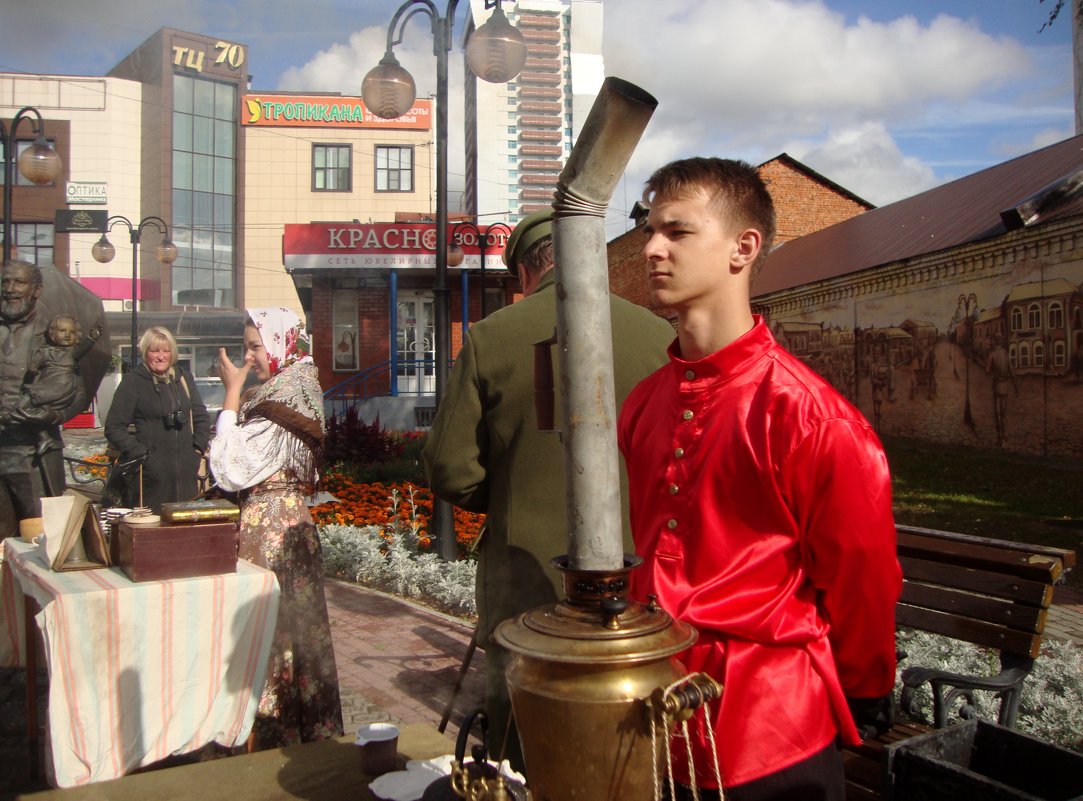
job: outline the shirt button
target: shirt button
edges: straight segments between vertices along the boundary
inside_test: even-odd
[[[692,369],[686,370],[684,375],[687,380],[693,380],[695,377],[695,372]]]
[[[669,491],[671,495],[677,495],[679,492],[679,488],[677,484],[671,484],[669,487]]]
[[[685,452],[683,448],[677,447],[674,452],[675,457],[679,459],[683,457]]]
[[[683,410],[682,416],[685,421],[688,421],[692,419],[694,415],[693,411],[689,410]]]
[[[669,519],[667,522],[668,529],[672,530],[676,529],[678,524],[676,519]]]

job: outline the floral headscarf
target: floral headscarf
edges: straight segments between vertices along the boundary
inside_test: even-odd
[[[311,339],[304,324],[296,314],[286,307],[246,309],[246,313],[261,335],[264,347],[267,352],[271,377],[275,376],[284,369],[296,363],[312,363],[311,348]]]
[[[295,313],[285,308],[245,309],[249,319],[260,333],[267,354],[271,377],[242,403],[239,418],[242,423],[255,418],[263,418],[278,425],[274,448],[278,452],[287,454],[286,464],[289,472],[306,485],[314,485],[317,480],[324,423],[323,400],[316,367],[311,354],[311,341],[304,325]]]

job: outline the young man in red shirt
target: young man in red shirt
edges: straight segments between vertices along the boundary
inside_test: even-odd
[[[722,699],[710,708],[726,799],[843,799],[845,788],[838,742],[854,743],[888,723],[895,672],[894,606],[901,588],[887,461],[878,438],[865,418],[820,377],[776,343],[763,320],[750,307],[750,277],[767,257],[775,231],[774,204],[754,168],[744,162],[692,157],[658,169],[646,183],[649,285],[654,304],[678,312],[678,337],[669,350],[670,362],[635,387],[620,412],[619,442],[628,467],[632,532],[644,564],[632,573],[632,596],[641,601],[653,594],[669,613],[697,628],[700,639],[682,658],[688,670],[706,672],[724,685]],[[692,731],[696,776],[676,757],[674,767],[680,784],[718,788],[701,715]]]

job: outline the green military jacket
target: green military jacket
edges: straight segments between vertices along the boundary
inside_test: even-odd
[[[479,641],[484,647],[498,622],[535,607],[556,602],[561,597],[559,572],[550,566],[550,559],[568,552],[563,453],[559,435],[537,431],[534,402],[533,345],[554,335],[556,323],[554,272],[548,272],[531,295],[475,324],[469,331],[452,372],[423,453],[431,489],[437,495],[462,508],[487,514],[487,529],[480,546],[476,590]],[[671,325],[650,311],[619,298],[611,297],[611,317],[614,334],[615,395],[618,407],[636,383],[667,362],[666,349],[675,336]],[[624,544],[627,553],[632,549],[627,515],[626,480],[622,469]],[[556,426],[562,420],[559,391],[556,398]],[[559,378],[559,358],[554,348],[554,372]]]

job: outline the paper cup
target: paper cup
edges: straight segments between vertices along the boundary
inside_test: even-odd
[[[390,723],[372,723],[361,726],[358,730],[355,744],[359,746],[362,770],[369,776],[379,776],[394,769],[397,755],[398,727]]]

